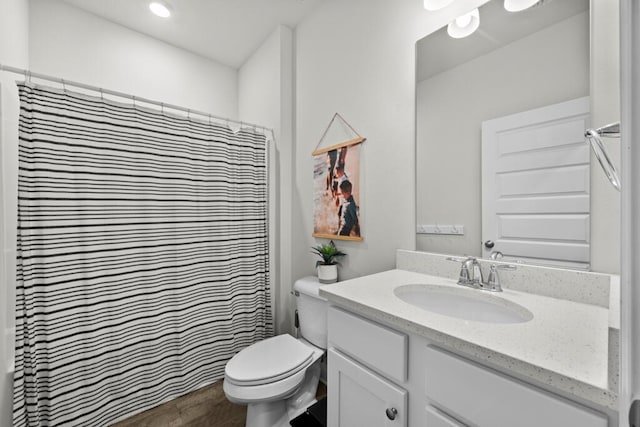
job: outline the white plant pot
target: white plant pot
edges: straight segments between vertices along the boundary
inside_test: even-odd
[[[338,270],[337,265],[317,265],[317,273],[320,284],[326,284],[333,283],[337,282],[338,278]]]

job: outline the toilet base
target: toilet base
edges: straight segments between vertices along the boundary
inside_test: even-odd
[[[290,427],[288,414],[286,409],[286,405],[284,399],[279,401],[253,403],[248,405],[247,410],[246,427],[263,427],[267,426],[280,427]]]
[[[264,402],[249,403],[247,407],[247,417],[245,427],[290,427],[289,421],[301,414],[312,404],[316,402],[315,397],[320,375],[320,361],[318,360],[306,370],[304,380],[297,391],[293,395],[286,399]]]

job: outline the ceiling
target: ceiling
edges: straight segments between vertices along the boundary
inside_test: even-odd
[[[172,16],[167,19],[157,17],[149,12],[147,0],[63,0],[67,3],[121,25],[234,68],[239,68],[275,29],[279,23],[293,28],[307,16],[322,0],[165,0],[172,11]]]
[[[490,52],[568,18],[589,10],[589,0],[561,0],[551,1],[547,0],[540,5],[521,12],[513,13],[505,11],[502,1],[490,1],[480,8],[480,28],[470,36],[460,39],[449,38],[445,27],[418,41],[417,46],[417,62],[416,81],[419,82]]]

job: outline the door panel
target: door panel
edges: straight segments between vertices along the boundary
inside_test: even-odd
[[[570,101],[483,122],[482,129],[482,224],[483,242],[489,240],[496,242],[493,248],[482,247],[484,257],[488,257],[492,251],[501,251],[507,259],[521,259],[540,264],[585,269],[589,268],[590,220],[590,156],[589,147],[584,137],[584,129],[589,128],[589,98],[581,98]]]
[[[506,238],[521,238],[545,240],[570,240],[587,244],[589,240],[589,216],[584,214],[575,215],[571,214],[559,215],[504,215],[499,217],[499,230],[500,235]]]

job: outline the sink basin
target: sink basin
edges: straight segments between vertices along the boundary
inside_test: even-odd
[[[517,304],[484,291],[459,287],[419,284],[421,285],[405,285],[397,287],[393,292],[398,298],[407,303],[427,311],[447,316],[466,320],[491,323],[523,323],[533,319],[533,314],[525,308]]]

